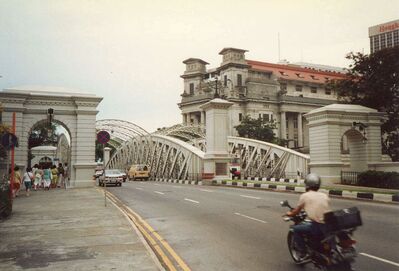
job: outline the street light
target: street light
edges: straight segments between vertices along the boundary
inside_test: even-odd
[[[353,122],[352,125],[352,127],[357,128],[360,133],[362,133],[363,139],[362,137],[362,142],[365,143],[367,142],[366,131],[366,129],[368,126],[361,122]]]
[[[215,83],[215,89],[214,98],[220,98],[220,96],[218,92],[218,83],[219,81],[217,76],[213,77],[216,79],[214,79]]]
[[[47,108],[47,113],[48,129],[48,137],[49,139],[52,135],[52,122],[54,113],[54,109],[50,108],[48,110]]]

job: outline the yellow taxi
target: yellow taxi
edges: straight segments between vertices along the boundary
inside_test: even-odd
[[[128,176],[129,180],[133,180],[134,181],[138,179],[144,180],[148,180],[150,176],[149,168],[147,165],[141,164],[135,164],[131,166],[128,172]]]

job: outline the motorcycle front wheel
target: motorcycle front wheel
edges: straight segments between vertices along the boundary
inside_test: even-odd
[[[301,259],[300,254],[300,253],[297,248],[297,246],[294,240],[293,236],[293,232],[289,231],[287,238],[287,242],[289,251],[292,258],[297,265],[303,265],[309,262],[310,261],[307,256],[306,258],[308,258],[305,260]]]

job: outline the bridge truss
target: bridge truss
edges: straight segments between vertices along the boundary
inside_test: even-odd
[[[145,164],[149,165],[152,177],[162,179],[195,180],[200,180],[202,175],[204,157],[206,148],[204,131],[199,127],[177,125],[159,130],[155,133],[150,134],[136,125],[129,122],[118,120],[103,120],[97,122],[97,130],[105,130],[110,131],[111,137],[110,145],[114,150],[111,156],[108,167],[115,168],[127,169],[133,164]],[[229,136],[228,140],[230,156],[240,163],[243,177],[255,177],[294,178],[300,175],[304,176],[308,171],[309,156],[271,143],[244,138]]]

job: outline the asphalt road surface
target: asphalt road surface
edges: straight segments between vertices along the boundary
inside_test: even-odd
[[[122,187],[106,187],[110,191],[136,212],[152,226],[177,252],[193,271],[228,270],[262,271],[266,270],[279,271],[302,270],[315,270],[311,263],[304,268],[295,266],[289,254],[286,243],[286,237],[290,223],[283,221],[281,216],[288,210],[280,206],[279,202],[286,199],[294,206],[297,202],[300,194],[222,187],[185,185],[147,181],[149,182],[125,182]],[[332,198],[332,209],[356,206],[360,209],[364,225],[355,231],[355,237],[359,254],[354,265],[355,269],[359,271],[392,270],[399,270],[399,205],[340,199]]]

